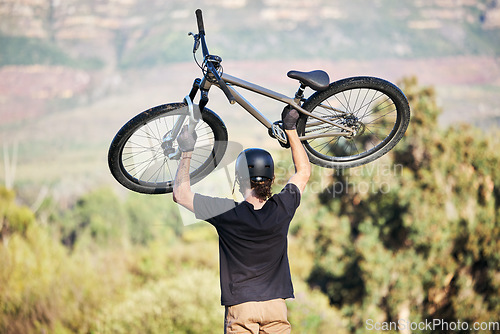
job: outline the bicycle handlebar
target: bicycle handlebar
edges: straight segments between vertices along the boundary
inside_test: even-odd
[[[209,62],[207,62],[207,66],[208,70],[212,73],[216,80],[219,86],[226,96],[231,104],[234,104],[236,101],[234,97],[227,87],[226,83],[222,80],[214,66]],[[201,9],[197,9],[195,12],[197,20],[198,27],[200,39],[202,47],[203,55],[205,59],[209,54],[205,39],[205,33],[202,13]]]
[[[205,33],[203,21],[202,13],[201,9],[197,9],[195,12],[197,19],[199,34],[201,35],[205,35]]]

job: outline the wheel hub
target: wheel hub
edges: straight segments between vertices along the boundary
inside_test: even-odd
[[[347,126],[349,127],[353,127],[357,124],[358,120],[359,119],[355,116],[351,114],[346,116],[342,119],[342,124]]]
[[[353,131],[343,137],[350,139],[360,136],[364,131],[365,127],[365,126],[359,119],[359,118],[352,114],[350,114],[345,116],[340,120],[340,124],[350,128]],[[346,130],[342,130],[342,132],[346,132]]]

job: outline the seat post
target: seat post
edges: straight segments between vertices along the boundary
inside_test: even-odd
[[[303,94],[306,87],[306,85],[305,85],[301,83],[301,84],[298,90],[295,95],[295,102],[299,105],[304,96],[304,94]]]

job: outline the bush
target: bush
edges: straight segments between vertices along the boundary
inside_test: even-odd
[[[15,203],[15,193],[3,187],[0,187],[0,240],[7,238],[12,234],[19,233],[24,234],[29,227],[35,222],[35,216],[28,207],[20,206]]]
[[[71,332],[83,332],[88,325],[88,319],[94,316],[101,301],[108,277],[99,276],[89,259],[81,256],[69,256],[66,249],[55,239],[49,236],[43,228],[37,225],[32,225],[26,230],[25,237],[19,234],[15,234],[0,249],[0,287],[0,333],[38,333],[42,331],[66,333]]]
[[[188,268],[167,279],[149,284],[138,290],[130,293],[122,303],[108,305],[99,317],[92,331],[96,333],[114,333],[118,334],[143,333],[174,333],[178,334],[211,333],[223,333],[224,308],[220,306],[219,300],[218,277],[216,271],[203,269]]]
[[[310,334],[321,333],[332,333],[341,334],[348,333],[344,326],[345,321],[336,309],[330,307],[328,297],[318,290],[312,290],[301,280],[294,279],[295,300],[287,300],[288,314],[288,319],[292,326],[292,333],[306,333]]]

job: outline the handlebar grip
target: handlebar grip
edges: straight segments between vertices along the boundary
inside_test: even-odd
[[[199,31],[199,34],[204,35],[205,35],[204,24],[203,22],[202,11],[201,9],[197,9],[195,12],[197,18],[197,22]]]

